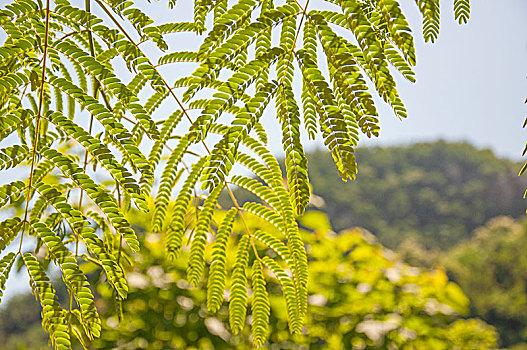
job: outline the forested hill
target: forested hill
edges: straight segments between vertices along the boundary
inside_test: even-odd
[[[332,160],[321,150],[308,155],[311,181],[314,193],[324,199],[326,205],[321,209],[328,213],[336,230],[356,226],[364,227],[375,233],[383,244],[394,249],[407,238],[412,237],[430,249],[446,249],[467,238],[476,227],[484,225],[487,220],[498,215],[508,215],[516,218],[524,214],[527,203],[522,197],[527,185],[527,177],[517,177],[521,165],[506,159],[499,159],[490,150],[479,150],[467,143],[450,143],[440,141],[431,143],[419,143],[408,146],[360,148],[356,151],[359,167],[357,181],[344,183],[338,177]]]

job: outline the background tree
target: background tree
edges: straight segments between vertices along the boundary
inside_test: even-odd
[[[485,226],[476,231],[475,237],[451,251],[442,261],[452,277],[463,289],[471,299],[471,315],[476,315],[498,327],[504,346],[520,343],[519,348],[527,343],[527,323],[525,323],[527,312],[526,273],[527,263],[523,251],[527,243],[527,224],[524,217],[521,221],[515,221],[504,216],[491,221]]]
[[[311,211],[302,218],[302,234],[308,246],[310,274],[308,312],[305,325],[308,331],[291,338],[288,331],[287,316],[283,299],[278,296],[279,284],[269,283],[271,316],[267,349],[341,349],[353,346],[362,349],[370,349],[395,347],[399,349],[491,349],[496,347],[496,334],[492,327],[477,319],[464,319],[459,317],[467,312],[468,300],[457,286],[448,280],[443,269],[424,269],[408,266],[398,259],[394,253],[381,247],[369,232],[357,228],[336,234],[331,230],[328,220],[322,213]],[[130,219],[142,243],[141,252],[130,255],[135,264],[127,275],[131,288],[127,299],[122,304],[123,313],[120,319],[115,312],[116,305],[109,286],[103,283],[96,285],[101,296],[96,302],[101,313],[103,330],[101,337],[91,344],[92,348],[149,349],[183,348],[188,349],[252,349],[251,329],[246,325],[237,336],[231,333],[228,326],[229,313],[227,307],[222,306],[217,314],[207,313],[205,289],[191,287],[185,279],[187,252],[174,264],[167,259],[160,234],[151,233],[149,218],[142,215],[131,215]],[[17,345],[34,349],[46,343],[41,330],[33,343],[27,342],[27,335],[37,330],[14,322],[17,313],[9,312],[0,322],[0,332],[14,328],[17,332],[8,332],[4,348],[13,348]],[[249,226],[266,230],[274,229],[256,217],[247,217]],[[93,263],[82,265],[84,271],[93,271]],[[234,230],[243,230],[243,224],[237,221]],[[97,279],[97,274],[88,274],[93,282]],[[9,303],[8,310],[18,305]],[[38,324],[38,318],[29,325]],[[230,254],[229,259],[235,259],[234,254]]]

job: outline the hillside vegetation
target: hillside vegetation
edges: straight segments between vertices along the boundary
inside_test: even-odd
[[[310,178],[314,193],[324,199],[324,206],[320,209],[326,212],[336,230],[357,226],[365,228],[376,234],[381,243],[390,248],[396,248],[406,239],[412,238],[429,249],[447,249],[470,237],[474,229],[485,224],[491,218],[502,215],[518,218],[524,214],[527,204],[522,197],[527,184],[526,178],[517,176],[521,164],[498,158],[489,150],[480,150],[466,143],[450,143],[439,141],[431,143],[420,143],[407,146],[359,148],[356,153],[360,165],[357,180],[345,183],[337,180],[331,160],[320,151],[309,154]]]
[[[521,197],[527,187],[526,179],[517,175],[522,164],[496,157],[490,150],[480,150],[469,144],[440,142],[420,143],[407,146],[361,148],[356,151],[360,166],[357,181],[345,183],[336,180],[332,172],[332,164],[321,151],[310,153],[309,160],[311,182],[315,194],[323,198],[312,202],[317,204],[324,203],[321,209],[326,212],[337,229],[356,226],[363,227],[373,232],[384,245],[398,251],[408,263],[418,266],[445,265],[450,278],[460,285],[471,301],[470,316],[481,318],[496,327],[500,335],[501,346],[525,346],[527,339],[527,300],[525,247],[527,240],[526,201]]]
[[[506,217],[499,217],[489,221],[487,225],[476,230],[472,239],[457,246],[441,259],[441,263],[447,268],[450,278],[458,283],[471,300],[470,315],[481,318],[495,326],[499,332],[502,344],[508,346],[520,343],[517,349],[527,349],[527,257],[524,252],[527,245],[527,220],[516,221]]]

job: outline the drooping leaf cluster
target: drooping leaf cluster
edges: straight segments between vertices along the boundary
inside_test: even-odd
[[[527,160],[523,165],[518,175],[520,176],[524,174],[527,169]],[[526,145],[523,150],[522,155],[524,157],[527,152],[527,142]],[[524,121],[523,126],[524,130],[527,125],[527,117]],[[524,194],[524,198],[526,198],[527,196],[527,189]],[[526,103],[527,105],[527,98],[524,103]]]
[[[99,264],[117,299],[122,300],[128,293],[121,254],[124,245],[136,251],[140,244],[124,214],[132,204],[142,211],[150,210],[146,197],[156,191],[153,220],[155,230],[164,233],[167,251],[174,260],[185,245],[190,245],[188,277],[193,286],[201,282],[207,258],[215,259],[208,283],[210,311],[218,308],[218,294],[225,288],[225,240],[235,239],[236,256],[230,285],[231,325],[234,332],[244,327],[247,308],[247,276],[252,275],[254,340],[257,346],[264,343],[268,314],[265,270],[271,272],[283,289],[291,332],[301,331],[307,305],[307,257],[295,218],[305,211],[310,197],[307,162],[300,137],[305,130],[311,139],[321,134],[343,180],[356,177],[354,150],[361,132],[371,137],[379,133],[378,114],[372,98],[373,89],[403,119],[407,113],[397,91],[391,65],[407,79],[414,81],[415,52],[410,28],[397,0],[308,2],[261,0],[242,0],[232,3],[222,0],[195,0],[193,21],[158,23],[132,1],[112,0],[85,0],[84,5],[62,0],[12,0],[0,7],[0,26],[5,34],[0,52],[0,171],[15,175],[0,186],[0,205],[20,209],[16,215],[0,223],[2,251],[9,246],[12,252],[2,254],[0,280],[2,288],[14,261],[21,259],[30,276],[33,289],[43,308],[43,324],[56,348],[69,348],[73,336],[81,341],[99,336],[101,326],[88,279],[79,267],[81,260]],[[274,105],[287,158],[285,175],[281,172],[276,160],[266,147],[267,135],[261,121]],[[274,225],[279,235],[247,229],[243,235],[232,235],[231,226],[235,216],[242,220],[247,213],[257,215]],[[418,0],[418,7],[423,15],[425,40],[435,40],[439,29],[438,0]],[[64,308],[57,302],[43,266],[51,263],[59,268],[70,295],[69,306]],[[204,40],[195,52],[181,47],[171,50],[169,36],[187,31]],[[221,224],[213,221],[218,197],[224,189],[232,196],[232,209]],[[194,63],[194,72],[174,82],[161,68],[181,62]],[[233,185],[258,195],[266,204],[248,203],[240,207],[231,191]],[[456,1],[456,18],[463,23],[468,17],[468,1]],[[243,165],[259,179],[231,173],[235,164]],[[262,244],[275,252],[263,255],[257,246]],[[211,241],[214,250],[211,258],[204,251]],[[174,206],[168,206],[175,190],[178,194]],[[174,0],[167,7],[179,6]]]

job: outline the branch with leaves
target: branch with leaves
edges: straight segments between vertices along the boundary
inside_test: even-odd
[[[184,246],[191,247],[187,278],[195,287],[201,285],[207,260],[212,262],[207,284],[209,311],[218,310],[230,281],[230,323],[234,333],[244,328],[249,287],[252,291],[253,338],[256,345],[265,344],[269,314],[266,270],[280,283],[286,303],[291,332],[301,332],[307,307],[307,257],[296,219],[304,213],[310,198],[308,166],[300,136],[305,131],[311,139],[321,134],[343,180],[354,179],[357,171],[354,150],[361,134],[371,137],[379,134],[379,117],[372,95],[377,92],[399,118],[406,118],[406,109],[398,94],[391,66],[408,80],[414,81],[415,52],[412,32],[397,0],[369,0],[287,1],[279,6],[272,0],[240,0],[232,4],[224,0],[195,0],[193,21],[158,24],[132,2],[119,0],[86,0],[82,9],[65,0],[11,0],[0,8],[0,25],[6,34],[0,54],[0,171],[12,170],[16,178],[0,186],[2,208],[25,208],[0,223],[0,249],[12,249],[0,259],[0,285],[3,289],[12,266],[18,259],[27,268],[34,292],[43,306],[43,324],[56,348],[70,348],[73,337],[82,343],[100,335],[100,323],[89,281],[78,267],[84,260],[99,264],[118,301],[127,296],[125,249],[138,250],[141,245],[125,214],[132,205],[143,211],[153,210],[153,230],[163,233],[169,258],[176,259]],[[261,119],[274,112],[280,126],[287,167],[283,174],[274,155],[266,148],[267,136]],[[426,41],[435,41],[439,32],[439,0],[415,0],[423,17],[423,34]],[[53,264],[60,268],[70,294],[69,308],[64,309],[56,300],[44,267]],[[242,235],[232,234],[233,219],[253,214],[273,224],[274,232],[252,231],[246,224]],[[195,53],[181,46],[170,50],[168,35],[191,32],[203,42]],[[172,83],[160,68],[182,62],[194,63],[194,72]],[[224,190],[232,198],[232,207],[222,222],[214,222],[218,198]],[[239,205],[233,192],[235,186],[258,195],[262,202]],[[455,17],[462,24],[469,16],[469,0],[455,0]],[[230,276],[225,252],[232,239],[237,255]],[[255,175],[251,178],[233,170],[238,163]],[[173,207],[170,203],[175,191],[177,195]],[[170,9],[179,5],[169,0]],[[142,48],[150,42],[149,53]],[[147,199],[156,193],[153,204]]]

